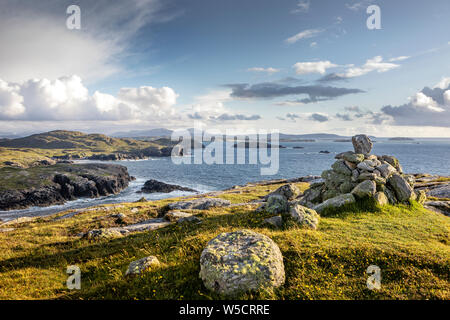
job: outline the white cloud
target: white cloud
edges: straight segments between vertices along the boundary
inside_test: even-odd
[[[116,97],[96,91],[93,95],[89,94],[88,89],[84,86],[80,77],[76,76],[62,77],[56,80],[40,79],[33,79],[19,84],[15,84],[0,80],[0,120],[45,121],[68,121],[91,120],[114,121],[138,119],[145,119],[169,116],[174,114],[173,108],[176,103],[177,95],[173,89],[167,87],[155,88],[147,86],[138,88],[122,88]]]
[[[344,78],[351,78],[361,76],[374,71],[381,73],[400,67],[400,65],[392,63],[383,62],[383,58],[381,56],[377,56],[371,59],[368,59],[364,65],[360,67],[352,67],[348,69],[342,74],[337,75]]]
[[[398,56],[400,57],[396,57],[389,59],[389,62],[394,62],[406,60],[410,58],[410,56]]]
[[[118,1],[98,0],[94,2],[86,0],[76,1],[81,9],[81,30],[68,30],[66,26],[66,9],[68,5],[64,2],[34,1],[32,5],[25,1],[3,0],[0,15],[0,40],[1,47],[0,54],[0,76],[7,81],[20,82],[35,78],[55,79],[67,75],[78,74],[88,83],[104,78],[121,71],[122,67],[120,61],[127,53],[130,41],[138,30],[147,24],[161,21],[163,15],[159,13],[161,7],[160,0],[132,0],[124,2]]]
[[[433,87],[435,88],[445,89],[448,88],[450,85],[450,77],[445,77],[443,78],[442,78],[440,82]]]
[[[358,1],[351,4],[347,3],[345,4],[347,8],[353,11],[358,11],[361,9],[366,7],[370,4],[371,0],[361,0],[363,1]]]
[[[394,123],[392,124],[404,126],[418,126],[443,127],[450,128],[450,83],[449,78],[444,78],[441,82],[436,85],[433,89],[426,87],[409,98],[409,102],[399,106],[391,106],[393,105],[384,106],[381,110],[385,115],[390,116]]]
[[[313,47],[317,47],[317,42],[312,42],[310,45],[310,47],[315,48]]]
[[[316,36],[324,31],[323,29],[309,29],[302,31],[284,41],[288,43],[291,44],[292,44],[302,39],[306,39],[311,38]]]
[[[296,74],[300,75],[301,74],[316,73],[325,74],[327,69],[336,67],[339,65],[334,64],[329,61],[319,61],[317,62],[299,62],[293,65],[293,67],[295,70]]]
[[[449,106],[450,106],[450,90],[448,90],[444,92],[444,100],[446,105]]]
[[[274,68],[270,67],[266,68],[258,67],[255,67],[247,69],[247,71],[252,72],[261,72],[265,73],[272,74],[279,72],[281,70]]]
[[[444,109],[439,107],[437,102],[435,101],[430,97],[421,92],[418,92],[412,97],[410,99],[412,106],[420,108],[424,108],[430,110],[428,111],[437,112],[441,112],[445,111]]]
[[[14,117],[19,115],[23,113],[25,109],[23,105],[23,98],[18,92],[18,86],[14,84],[10,84],[0,79],[0,114],[4,114],[8,117]]]
[[[306,0],[299,0],[297,4],[295,9],[292,10],[291,13],[304,13],[308,12],[310,7],[310,3],[309,0],[305,1]]]

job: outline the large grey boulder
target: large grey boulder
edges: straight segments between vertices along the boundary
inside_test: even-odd
[[[337,160],[332,166],[332,168],[336,173],[347,176],[351,176],[352,174],[352,170],[345,164],[344,160]]]
[[[393,174],[388,180],[389,185],[390,185],[395,193],[396,197],[399,202],[407,202],[410,200],[415,200],[416,196],[416,195],[413,189],[409,183],[402,176],[398,174]]]
[[[356,186],[351,192],[355,197],[359,198],[363,198],[372,197],[376,192],[376,184],[374,181],[370,180],[365,180]]]
[[[199,198],[201,199],[196,199],[188,201],[182,201],[168,204],[169,210],[183,210],[190,209],[203,210],[207,210],[214,207],[222,207],[231,205],[231,201],[218,198]]]
[[[235,296],[241,293],[268,288],[273,288],[281,286],[285,280],[285,273],[284,269],[283,258],[279,248],[271,239],[264,235],[248,230],[242,230],[234,232],[223,233],[210,241],[202,252],[200,259],[200,276],[206,288],[220,294],[227,296]]]
[[[318,212],[318,213],[322,213],[324,210],[329,208],[332,209],[338,208],[348,204],[355,203],[356,201],[355,197],[350,193],[346,194],[340,195],[339,196],[329,199],[320,204],[319,204],[312,208]]]
[[[264,210],[270,213],[274,214],[278,214],[284,212],[288,210],[288,201],[284,196],[278,195],[274,195],[269,197],[265,206],[264,205]]]
[[[377,167],[376,168],[381,174],[382,177],[387,179],[388,178],[393,174],[397,172],[397,171],[393,166],[388,163],[384,163]]]
[[[352,143],[354,147],[355,153],[360,154],[369,154],[372,148],[373,144],[369,137],[366,135],[357,135],[352,137]]]
[[[151,269],[160,265],[160,263],[158,259],[154,256],[150,256],[134,261],[130,263],[127,270],[126,271],[125,276],[136,275],[143,273],[150,270]]]
[[[289,210],[281,214],[284,224],[291,222],[299,226],[313,229],[317,229],[319,222],[319,216],[315,210],[305,207],[301,205],[297,202],[294,202],[290,204]]]
[[[293,184],[287,184],[280,187],[274,191],[265,196],[266,201],[270,196],[276,195],[280,195],[283,196],[288,200],[292,200],[297,197],[300,193],[300,190]]]

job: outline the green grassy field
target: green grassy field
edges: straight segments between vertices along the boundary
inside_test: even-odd
[[[176,224],[155,231],[136,233],[125,237],[94,242],[78,238],[76,234],[96,228],[118,226],[109,215],[114,212],[124,212],[129,223],[157,216],[163,207],[174,199],[129,204],[113,210],[85,212],[67,220],[53,221],[53,216],[14,226],[16,230],[0,234],[0,299],[215,299],[222,298],[208,291],[199,278],[199,257],[207,242],[220,233],[247,228],[267,235],[277,243],[283,254],[286,273],[286,283],[276,290],[244,294],[239,299],[450,299],[450,275],[449,218],[426,210],[416,203],[409,206],[391,206],[362,208],[343,211],[322,218],[317,231],[295,228],[280,230],[264,227],[261,222],[271,214],[255,212],[255,204],[203,211],[193,211],[204,220],[202,224],[180,226]],[[154,254],[161,261],[161,266],[138,277],[125,278],[124,273],[130,261]],[[236,203],[248,202],[268,193],[280,185],[241,188],[241,193],[225,192],[221,197]],[[374,263],[382,269],[382,285],[379,291],[369,291],[366,286],[366,268]],[[70,265],[78,265],[82,272],[82,289],[70,291],[64,286],[67,278],[66,268]],[[298,187],[305,189],[308,185],[302,182]],[[138,212],[132,213],[130,208],[138,208]]]
[[[155,142],[130,139],[124,139],[114,138],[99,134],[86,134],[74,131],[66,131],[58,130],[34,135],[23,138],[1,141],[0,144],[0,167],[5,166],[5,163],[12,162],[21,166],[26,167],[35,166],[40,160],[48,160],[53,157],[70,156],[74,156],[80,158],[101,154],[109,154],[117,152],[127,152],[135,150],[140,150],[151,147],[155,147],[160,148],[171,144],[170,139],[160,139]]]

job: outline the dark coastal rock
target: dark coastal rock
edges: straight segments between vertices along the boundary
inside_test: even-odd
[[[19,188],[0,191],[0,210],[6,210],[21,209],[33,206],[47,206],[57,204],[61,204],[66,201],[84,197],[95,198],[93,197],[105,196],[118,193],[127,187],[130,180],[131,179],[125,166],[106,164],[79,164],[75,165],[65,164],[59,164],[53,167],[51,166],[45,168],[53,168],[53,170],[43,171],[38,177],[39,180],[28,187],[26,183]],[[17,175],[25,173],[29,175],[28,171],[25,170],[20,173],[16,172]]]
[[[140,192],[147,193],[169,193],[173,191],[180,191],[193,192],[197,192],[197,191],[190,188],[180,186],[171,184],[169,184],[152,179],[146,181]]]

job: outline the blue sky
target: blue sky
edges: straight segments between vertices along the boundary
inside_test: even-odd
[[[362,132],[380,136],[450,136],[450,46],[448,32],[450,28],[450,2],[446,0],[427,1],[275,0],[218,1],[212,0],[172,1],[145,0],[115,1],[74,1],[16,1],[4,0],[1,5],[0,41],[6,50],[0,54],[0,122],[5,132],[35,131],[42,127],[111,132],[133,129],[193,127],[193,121],[203,122],[204,126],[223,129],[266,128],[291,133],[327,132],[349,135]],[[81,30],[68,30],[65,25],[66,9],[71,4],[78,4],[81,10]],[[369,30],[366,25],[367,7],[374,4],[379,6],[381,14],[381,30]]]

